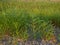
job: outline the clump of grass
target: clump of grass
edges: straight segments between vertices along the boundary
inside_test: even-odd
[[[1,2],[0,5],[0,34],[5,35],[3,34],[7,34],[14,37],[17,37],[27,40],[29,36],[31,37],[32,34],[34,36],[32,38],[36,39],[39,38],[43,38],[43,37],[51,39],[48,37],[52,37],[48,35],[54,35],[54,28],[52,24],[49,22],[51,21],[56,24],[53,25],[60,25],[59,22],[60,24],[60,19],[59,21],[60,18],[59,13],[60,15],[59,11],[60,12],[59,8],[60,6],[59,7],[60,3],[55,3],[47,2],[49,3],[43,2],[45,3],[37,2],[33,3],[31,2],[27,3],[23,2],[17,3],[19,2],[8,2],[0,1]],[[43,33],[44,31],[44,35]],[[31,35],[29,35],[30,33]]]
[[[0,24],[0,31],[2,35],[6,35],[5,34],[15,37],[20,38],[24,40],[26,40],[30,37],[32,37],[32,39],[36,39],[41,38],[41,39],[45,37],[45,38],[49,39],[48,38],[50,39],[53,34],[54,36],[54,27],[50,24],[49,20],[48,20],[42,16],[36,16],[38,15],[34,16],[29,15],[29,13],[25,12],[21,12],[20,15],[15,15],[17,14],[12,15],[14,14],[12,13],[8,15],[7,13],[1,16],[0,17],[2,17],[2,20],[0,20],[1,21]],[[43,18],[44,18],[44,19],[43,20]]]

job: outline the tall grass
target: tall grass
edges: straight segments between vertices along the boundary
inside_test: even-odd
[[[28,2],[30,3],[26,2],[28,3],[24,2],[15,2],[11,1],[13,2],[0,1],[1,2],[0,5],[0,33],[1,35],[8,34],[8,35],[18,37],[24,39],[22,40],[27,40],[29,36],[30,38],[32,35],[32,38],[37,39],[35,38],[41,38],[46,37],[44,38],[50,39],[51,36],[54,36],[54,29],[53,25],[51,25],[53,24],[59,26],[60,26],[60,5],[59,7],[60,3],[55,2],[57,3],[51,2]],[[52,24],[50,23],[52,22]],[[39,34],[39,37],[38,36]]]
[[[44,16],[39,15],[33,16],[29,15],[29,13],[27,13],[23,11],[23,12],[20,13],[20,15],[15,14],[11,13],[10,14],[6,13],[5,14],[0,16],[1,20],[0,21],[0,32],[1,36],[8,35],[10,36],[19,38],[24,40],[31,39],[40,39],[44,38],[44,37],[48,39],[48,40],[52,38],[51,36],[54,36],[54,28],[50,22],[50,21],[43,17]]]

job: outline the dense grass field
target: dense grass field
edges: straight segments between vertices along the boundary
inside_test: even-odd
[[[57,34],[57,31],[60,31],[60,29],[58,30],[54,29],[58,27],[59,29],[60,27],[60,2],[48,2],[50,1],[46,2],[42,1],[43,2],[27,2],[13,1],[9,1],[5,0],[7,1],[1,0],[0,3],[0,38],[1,40],[3,36],[4,37],[6,35],[13,37],[15,37],[21,39],[25,41],[26,40],[35,40],[42,39],[40,40],[44,39],[50,41],[48,40],[56,41],[54,42],[59,41],[60,41],[60,33]]]
[[[48,18],[52,20],[55,20],[53,21],[57,24],[56,25],[60,26],[59,22],[60,24],[60,2],[10,2],[4,1],[0,1],[1,2],[0,5],[0,13],[4,15],[7,14],[11,15],[10,14],[12,15],[16,14],[14,15],[20,15],[21,11],[23,14],[25,12],[30,14],[28,15],[33,15],[31,16],[37,15],[41,15],[46,17],[47,15],[47,19]],[[14,14],[12,14],[12,13],[13,13]],[[53,17],[53,18],[52,19],[52,17]]]

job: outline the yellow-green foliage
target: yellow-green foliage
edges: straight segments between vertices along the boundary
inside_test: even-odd
[[[50,25],[50,21],[53,22],[51,21],[57,22],[54,24],[59,25],[60,21],[60,3],[55,2],[57,3],[53,2],[21,2],[7,1],[0,1],[0,34],[5,35],[3,34],[7,34],[6,33],[12,36],[21,37],[19,38],[27,39],[30,35],[28,35],[29,28],[31,32],[32,30],[31,35],[33,33],[33,37],[34,39],[39,38],[43,38],[44,37],[50,39],[49,37],[51,37],[51,35],[54,35],[54,27],[53,27],[51,23]],[[37,36],[38,34],[39,36],[40,37]],[[44,31],[44,35],[43,33]]]

